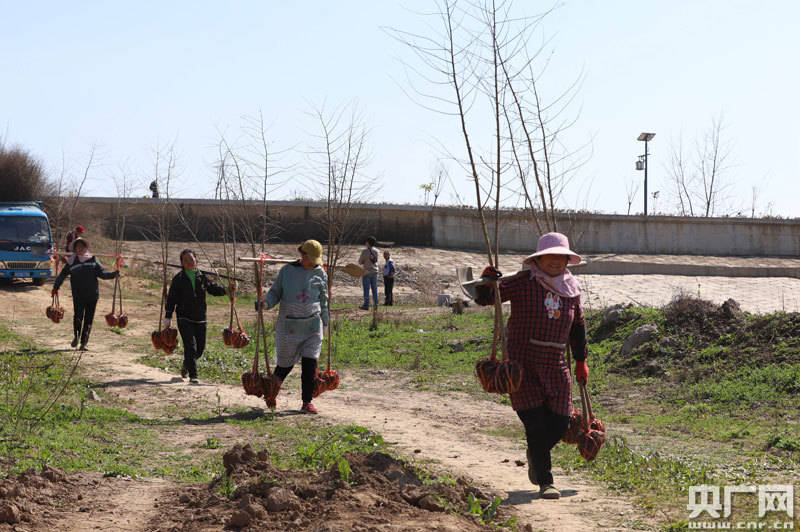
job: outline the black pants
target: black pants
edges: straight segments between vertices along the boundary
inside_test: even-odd
[[[384,306],[393,306],[393,293],[394,277],[384,277],[385,297],[385,301]]]
[[[308,403],[312,401],[313,397],[314,379],[316,375],[317,365],[317,359],[304,357],[301,357],[301,393],[303,403]],[[282,366],[277,366],[274,372],[282,381],[286,378],[293,368],[293,366],[284,367]]]
[[[551,471],[551,458],[550,451],[563,436],[568,428],[570,417],[556,414],[544,406],[516,412],[524,425],[529,453],[531,457],[539,486],[553,484],[553,477]]]
[[[76,297],[73,293],[73,304],[74,314],[73,323],[74,337],[79,338],[82,345],[87,344],[91,331],[94,316],[98,299],[97,298],[83,299]]]
[[[189,378],[197,378],[197,369],[196,360],[200,358],[204,351],[206,343],[206,331],[207,327],[205,322],[195,322],[185,319],[178,318],[177,322],[184,348],[184,365],[189,374]]]

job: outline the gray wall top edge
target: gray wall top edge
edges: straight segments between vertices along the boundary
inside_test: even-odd
[[[721,217],[689,217],[658,215],[649,216],[558,211],[555,217],[560,221],[578,221],[589,220],[597,222],[606,221],[629,221],[663,223],[684,223],[688,221],[695,223],[726,224],[800,225],[800,218],[787,219],[777,218]],[[90,203],[111,203],[148,204],[163,201],[187,205],[215,205],[229,203],[225,200],[193,198],[163,198],[159,199],[145,198],[84,197],[80,199]],[[356,209],[377,210],[416,211],[449,214],[457,213],[474,214],[476,209],[472,207],[440,206],[436,207],[405,204],[373,204],[358,203],[350,206]],[[325,207],[326,201],[320,201],[268,200],[266,204],[271,207]],[[501,216],[517,216],[526,212],[522,209],[502,209]],[[247,200],[243,203],[249,206],[256,206],[265,203],[258,200]],[[239,203],[236,199],[231,202]],[[487,219],[488,224],[493,220]]]
[[[128,198],[122,199],[110,197],[82,197],[81,200],[88,203],[109,204],[123,203],[130,204],[154,204],[160,202],[166,202],[184,205],[200,205],[241,204],[239,200],[225,200],[194,198]],[[269,200],[265,202],[257,200],[247,200],[242,203],[248,206],[259,206],[265,204],[270,207],[313,207],[322,208],[326,206],[326,201]],[[393,204],[359,204],[351,204],[351,208],[359,209],[380,210],[416,211],[431,212],[432,208],[428,206]]]

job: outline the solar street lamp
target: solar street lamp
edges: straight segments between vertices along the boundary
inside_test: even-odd
[[[647,173],[649,152],[648,149],[648,142],[654,138],[655,133],[642,132],[636,140],[645,142],[645,153],[639,157],[639,158],[636,162],[636,170],[644,170],[644,215],[647,216],[647,183],[648,171]]]

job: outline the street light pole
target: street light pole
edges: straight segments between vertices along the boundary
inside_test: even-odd
[[[647,216],[647,192],[648,170],[648,158],[649,156],[648,143],[655,135],[655,133],[650,133],[642,132],[636,140],[645,142],[645,152],[643,156],[640,156],[640,160],[637,164],[637,169],[642,169],[641,160],[643,157],[644,181],[644,216]]]

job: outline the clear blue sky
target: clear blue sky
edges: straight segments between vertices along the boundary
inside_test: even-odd
[[[97,144],[100,163],[91,173],[84,195],[112,196],[117,193],[112,177],[125,172],[137,183],[136,196],[147,193],[154,146],[176,141],[179,177],[174,183],[173,197],[212,197],[217,142],[221,131],[235,138],[243,116],[262,112],[270,126],[269,133],[276,148],[294,148],[298,162],[308,149],[317,125],[307,114],[315,108],[357,102],[370,129],[371,175],[375,176],[377,202],[421,203],[420,185],[427,182],[438,157],[437,143],[460,146],[458,122],[418,107],[405,93],[401,59],[410,60],[408,50],[384,31],[385,26],[424,33],[426,20],[412,11],[430,7],[425,1],[272,2],[268,1],[19,2],[0,0],[3,31],[0,35],[0,133],[7,144],[23,146],[43,161],[49,172],[58,174],[64,156],[68,171],[78,174],[92,144]],[[666,164],[671,144],[681,136],[688,146],[709,128],[712,117],[721,113],[727,126],[723,138],[732,145],[728,211],[750,213],[753,186],[758,192],[756,211],[800,218],[800,74],[796,66],[800,43],[800,1],[716,0],[659,2],[566,0],[547,18],[543,30],[551,36],[552,64],[546,79],[556,87],[585,72],[576,103],[581,112],[567,139],[576,145],[592,140],[592,157],[580,170],[561,206],[625,213],[627,184],[644,177],[633,165],[644,146],[634,139],[642,131],[657,132],[651,147],[649,190],[661,190],[655,210],[672,210]],[[305,189],[299,179],[282,187],[275,199],[288,198]],[[472,197],[463,176],[452,175],[468,201]],[[439,199],[446,204],[456,200],[448,188]],[[642,210],[641,189],[632,211]]]

